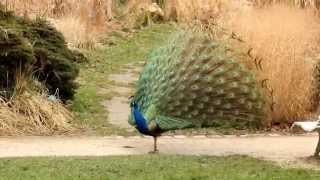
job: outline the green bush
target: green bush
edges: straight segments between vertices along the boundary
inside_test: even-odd
[[[75,79],[77,76],[79,71],[76,62],[80,55],[67,48],[65,40],[62,34],[59,32],[46,21],[42,19],[31,20],[20,17],[14,16],[12,12],[7,12],[0,7],[0,74],[1,72],[0,80],[2,90],[9,91],[14,87],[17,71],[27,74],[30,73],[40,81],[44,83],[50,92],[50,93],[54,93],[58,88],[60,93],[60,97],[64,100],[72,98],[76,87]]]

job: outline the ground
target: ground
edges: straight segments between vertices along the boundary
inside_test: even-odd
[[[256,135],[237,137],[236,136],[218,137],[192,136],[194,137],[180,136],[164,136],[159,139],[159,148],[161,154],[204,155],[216,156],[237,155],[245,155],[261,159],[274,161],[281,165],[292,166],[317,167],[318,164],[307,163],[306,160],[312,155],[317,142],[317,136],[312,135],[294,136]],[[134,136],[130,137],[117,136],[111,137],[85,137],[28,137],[6,138],[0,138],[0,158],[17,157],[44,156],[103,156],[126,155],[140,155],[147,154],[153,149],[153,141],[151,137]]]

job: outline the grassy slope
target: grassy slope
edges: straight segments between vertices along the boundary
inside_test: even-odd
[[[279,167],[269,162],[262,161],[251,158],[239,156],[221,157],[197,156],[151,155],[143,156],[112,157],[94,158],[37,158],[15,159],[4,159],[0,160],[0,179],[42,179],[40,180],[52,179],[115,179],[119,180],[124,179],[130,180],[137,179],[155,179],[159,180],[180,179],[188,180],[193,179],[242,180],[269,180],[274,179],[289,180],[293,179],[298,180],[311,180],[320,178],[320,172],[318,171],[299,169],[287,169]]]
[[[87,52],[90,60],[89,64],[82,64],[79,81],[81,85],[76,94],[73,105],[73,109],[76,113],[80,124],[91,128],[95,130],[100,134],[105,135],[115,134],[122,135],[127,135],[127,133],[118,128],[111,126],[107,121],[107,113],[102,104],[104,101],[113,96],[113,94],[107,93],[100,93],[106,91],[111,83],[107,78],[110,73],[117,71],[124,65],[129,63],[133,63],[146,60],[146,56],[151,49],[161,46],[163,42],[166,42],[168,37],[173,30],[174,32],[174,27],[169,25],[155,25],[142,30],[136,33],[132,34],[132,37],[123,37],[118,34],[114,33],[112,40],[115,45],[105,45],[98,50]]]

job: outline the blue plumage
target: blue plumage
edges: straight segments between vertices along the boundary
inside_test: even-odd
[[[157,147],[157,136],[159,135],[156,131],[161,129],[155,129],[157,130],[150,131],[147,121],[143,115],[143,114],[140,110],[139,105],[134,101],[132,101],[130,105],[131,106],[132,116],[132,117],[135,122],[136,128],[139,132],[145,135],[153,136],[154,140],[154,151],[152,152],[158,152]]]
[[[138,131],[143,134],[147,135],[151,135],[149,131],[147,122],[143,115],[140,111],[140,109],[137,103],[133,102],[132,102],[131,106],[133,113],[132,111],[133,117],[137,126]]]

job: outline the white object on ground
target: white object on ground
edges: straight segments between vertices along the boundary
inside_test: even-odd
[[[298,127],[299,127],[305,131],[309,132],[316,131],[317,131],[319,135],[318,140],[317,146],[315,151],[314,156],[319,157],[320,151],[320,116],[318,116],[318,120],[313,121],[299,122],[294,122],[292,126],[291,125],[291,129],[292,129],[297,126]]]
[[[298,122],[294,122],[291,128],[295,127],[296,126],[302,128],[304,131],[311,132],[318,130],[320,130],[320,121],[318,120],[319,121],[314,121]]]

